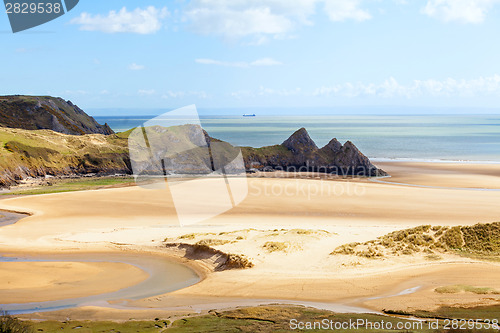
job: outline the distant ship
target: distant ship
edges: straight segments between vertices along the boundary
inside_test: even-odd
[[[256,115],[254,114],[243,114],[243,117],[256,117]]]

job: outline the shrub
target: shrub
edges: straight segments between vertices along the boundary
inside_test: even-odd
[[[224,245],[228,243],[230,243],[231,242],[227,240],[209,239],[204,239],[199,241],[195,244],[200,245],[215,246],[220,245]]]
[[[17,318],[11,316],[6,312],[2,311],[0,314],[0,333],[32,333],[33,329],[30,324],[22,321]]]
[[[462,235],[460,227],[453,227],[445,232],[445,234],[440,238],[446,245],[447,246],[452,249],[458,249],[462,247],[463,243]]]
[[[280,251],[284,252],[289,249],[289,244],[285,242],[276,242],[268,241],[270,242],[266,242],[263,246],[263,248],[270,252]]]

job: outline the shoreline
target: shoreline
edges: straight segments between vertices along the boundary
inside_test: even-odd
[[[495,165],[500,164],[500,161],[486,160],[465,160],[443,159],[437,159],[415,158],[369,158],[374,164],[379,163],[411,163],[444,164],[470,164],[487,165],[491,165],[491,164]]]
[[[24,285],[16,297],[27,301],[23,302],[5,301],[11,299],[3,293],[1,299],[2,307],[10,312],[28,314],[51,311],[51,309],[69,310],[77,307],[107,303],[109,308],[113,308],[113,302],[128,302],[137,298],[150,297],[150,295],[162,294],[191,286],[201,282],[207,276],[201,265],[194,262],[187,262],[181,258],[159,251],[139,249],[130,250],[118,249],[113,250],[109,249],[105,252],[101,250],[80,252],[72,251],[42,252],[32,253],[27,251],[14,253],[10,252],[7,257],[13,257],[17,255],[18,260],[9,260],[0,262],[0,266],[11,267],[15,265],[51,267],[57,274],[57,267],[62,266],[68,269],[69,265],[101,266],[105,269],[106,275],[120,277],[122,284],[117,287],[113,280],[103,280],[92,285],[99,285],[98,292],[89,294],[84,291],[70,297],[65,289],[57,288],[50,292],[51,299],[38,299],[29,298],[30,289]],[[128,273],[124,275],[117,268],[126,266],[133,268],[142,278],[133,280],[135,275]],[[84,289],[84,284],[88,279],[82,279],[82,273],[75,272],[79,274],[75,286],[70,289]],[[74,274],[73,270],[65,273]],[[63,284],[69,284],[66,280]],[[1,285],[6,282],[2,281]]]

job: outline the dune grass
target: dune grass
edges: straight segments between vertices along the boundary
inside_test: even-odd
[[[264,244],[262,247],[269,252],[285,252],[290,248],[290,244],[287,242],[281,242],[269,241],[265,243]]]
[[[454,294],[462,292],[466,292],[483,295],[490,294],[500,294],[500,291],[495,290],[494,288],[486,287],[478,287],[467,285],[453,285],[449,286],[445,286],[439,287],[435,289],[435,292],[443,294]]]
[[[464,226],[447,227],[424,225],[413,228],[396,231],[364,243],[353,243],[341,245],[335,249],[331,254],[354,255],[369,258],[377,258],[388,256],[411,255],[417,253],[422,253],[426,255],[426,259],[431,260],[440,260],[440,254],[447,252],[455,253],[462,256],[473,257],[479,259],[496,260],[500,260],[500,221],[495,223],[479,224],[471,226]]]

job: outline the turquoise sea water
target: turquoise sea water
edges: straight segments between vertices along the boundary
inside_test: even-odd
[[[281,143],[297,129],[305,127],[318,146],[323,146],[333,137],[342,142],[350,140],[364,153],[370,158],[383,159],[451,160],[470,161],[491,161],[500,162],[500,115],[421,115],[403,116],[389,115],[385,116],[373,115],[345,116],[334,115],[330,116],[259,116],[255,117],[211,116],[201,116],[202,127],[212,136],[229,142],[235,145],[259,147]],[[139,116],[137,117],[95,117],[99,123],[107,122],[115,131],[123,131],[140,125],[154,116]]]

